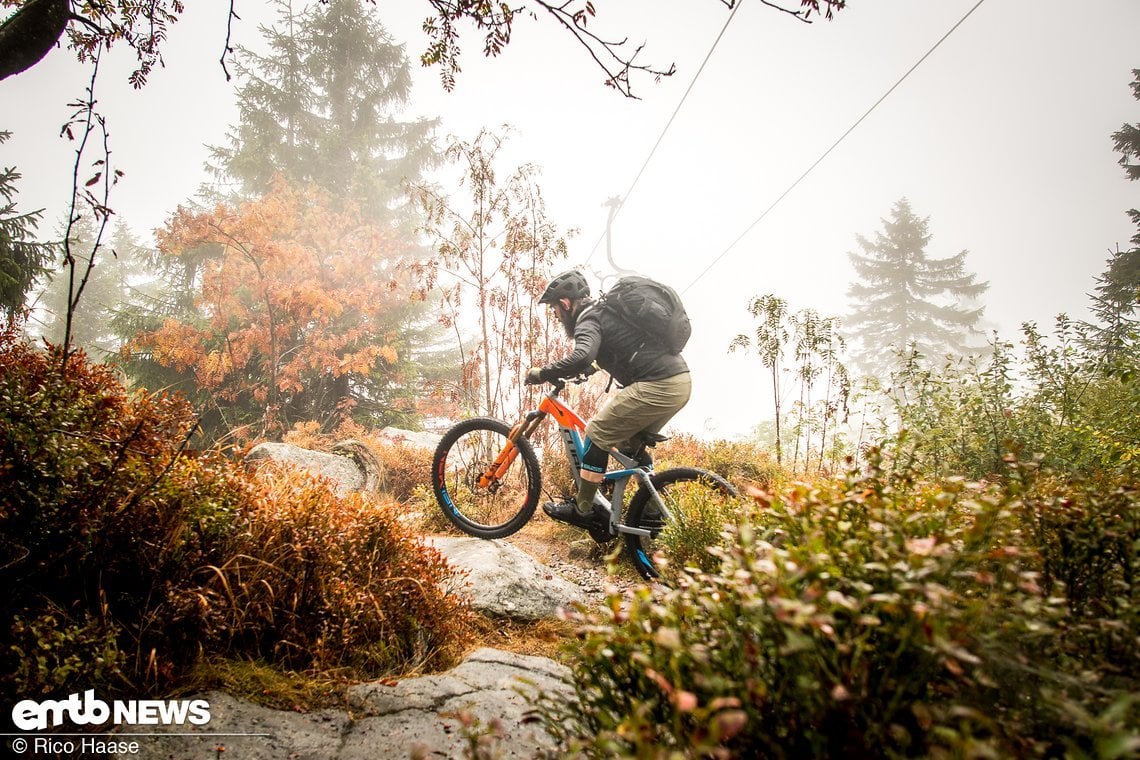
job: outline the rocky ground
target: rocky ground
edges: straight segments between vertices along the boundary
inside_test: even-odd
[[[639,580],[616,542],[601,548],[585,532],[556,523],[540,512],[518,533],[506,539],[487,541],[425,529],[425,542],[438,548],[458,570],[451,589],[469,599],[473,608],[487,616],[492,642],[472,640],[472,649],[458,666],[444,673],[354,685],[347,690],[346,708],[305,711],[271,709],[217,691],[198,696],[210,702],[211,721],[188,732],[182,727],[101,737],[124,748],[112,757],[193,760],[210,757],[339,760],[359,758],[493,757],[529,759],[552,745],[552,739],[532,717],[539,695],[572,698],[568,669],[551,657],[535,656],[526,631],[558,618],[560,610],[576,603],[591,605],[602,601],[611,590],[627,590]],[[250,457],[280,459],[302,466],[332,480],[341,492],[368,488],[368,476],[348,457],[309,451],[284,444],[263,444]],[[490,731],[492,746],[476,756],[473,744]],[[545,648],[553,653],[560,641]]]
[[[583,531],[571,527],[561,526],[543,515],[536,517],[519,533],[506,540],[551,569],[561,577],[578,585],[590,600],[602,601],[608,589],[626,590],[639,580],[625,553],[625,549],[617,540],[600,547]]]
[[[358,684],[347,689],[347,709],[303,711],[273,710],[217,691],[198,696],[210,702],[211,723],[187,732],[183,727],[148,734],[124,733],[109,737],[126,748],[114,757],[192,760],[209,757],[305,760],[352,760],[356,758],[471,758],[481,733],[491,745],[489,757],[532,758],[554,743],[533,715],[539,696],[573,697],[567,668],[550,657],[526,655],[527,641],[518,646],[488,647],[473,641],[473,649],[456,668],[446,672],[413,678]],[[556,618],[560,608],[576,602],[592,605],[603,600],[608,590],[630,588],[636,581],[634,572],[622,555],[608,562],[606,552],[581,531],[556,524],[541,515],[519,533],[505,540],[487,541],[454,535],[425,537],[460,570],[453,590],[470,598],[473,606],[494,621],[523,625]],[[616,562],[614,574],[607,572],[607,565]]]

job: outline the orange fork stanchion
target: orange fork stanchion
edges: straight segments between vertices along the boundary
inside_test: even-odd
[[[496,482],[504,475],[516,458],[519,450],[514,442],[517,438],[525,421],[520,421],[510,431],[507,443],[484,474],[479,477],[478,484],[480,488],[488,488],[491,484]]]

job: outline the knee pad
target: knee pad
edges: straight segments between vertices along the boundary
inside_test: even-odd
[[[595,445],[587,438],[585,443],[586,447],[582,457],[582,468],[596,472],[603,473],[606,471],[609,457],[608,451],[599,446]]]

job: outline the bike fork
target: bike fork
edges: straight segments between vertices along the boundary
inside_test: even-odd
[[[514,425],[509,432],[507,442],[493,461],[478,479],[479,488],[495,488],[517,457],[519,452],[516,442],[520,436],[527,437],[541,421],[546,413],[538,412],[528,416]]]

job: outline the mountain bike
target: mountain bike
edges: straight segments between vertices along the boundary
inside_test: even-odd
[[[432,485],[437,502],[447,519],[460,530],[477,538],[496,539],[514,534],[532,518],[542,492],[540,457],[532,437],[549,417],[555,420],[574,486],[579,482],[586,422],[559,398],[567,382],[584,382],[584,377],[552,381],[552,388],[541,400],[537,409],[527,412],[513,427],[491,417],[476,417],[457,423],[442,438],[433,456]],[[670,567],[671,536],[684,534],[686,514],[693,509],[726,514],[725,502],[738,496],[735,488],[719,475],[699,468],[677,467],[654,473],[648,449],[666,437],[652,434],[640,436],[630,451],[610,450],[619,468],[608,471],[594,503],[606,517],[588,531],[600,545],[621,536],[630,559],[643,578],[665,582],[678,567]],[[638,488],[628,491],[632,481]]]

